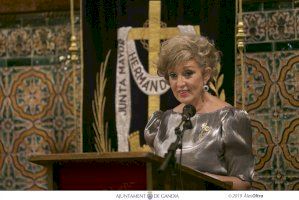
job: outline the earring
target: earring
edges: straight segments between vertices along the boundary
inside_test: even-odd
[[[209,91],[209,87],[206,83],[203,87],[204,91],[208,92]]]

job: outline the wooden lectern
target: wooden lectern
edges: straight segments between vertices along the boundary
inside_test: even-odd
[[[231,189],[232,183],[226,183],[184,166],[180,166],[180,171],[176,170],[176,176],[172,176],[171,170],[166,170],[162,174],[158,172],[158,167],[163,163],[163,158],[150,153],[142,152],[113,152],[111,153],[70,153],[60,154],[38,155],[32,156],[29,160],[36,164],[42,165],[47,168],[48,174],[48,185],[50,190],[176,190],[222,190]]]

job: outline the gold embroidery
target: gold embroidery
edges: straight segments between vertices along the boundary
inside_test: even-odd
[[[133,152],[151,152],[151,148],[147,145],[145,145],[141,146],[140,143],[140,135],[139,131],[134,131],[136,132],[131,133],[129,137],[129,141],[130,151]]]
[[[100,68],[100,72],[96,74],[96,88],[94,92],[94,98],[92,101],[92,107],[93,115],[95,120],[93,124],[92,125],[94,129],[95,133],[95,147],[98,153],[99,152],[110,152],[112,151],[111,146],[111,141],[109,137],[108,136],[108,123],[104,121],[104,113],[106,100],[106,96],[104,95],[107,79],[105,76],[106,70],[107,65],[111,50],[109,50],[106,56],[105,61],[106,62],[101,62]]]

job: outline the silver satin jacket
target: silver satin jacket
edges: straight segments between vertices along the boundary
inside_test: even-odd
[[[251,183],[254,171],[254,158],[252,152],[252,132],[249,118],[247,112],[231,107],[226,107],[209,113],[197,114],[191,118],[193,128],[184,132],[182,144],[182,164],[199,171],[204,172],[208,172],[213,174],[238,177]],[[147,143],[157,155],[163,157],[167,151],[170,144],[176,140],[175,129],[180,123],[182,118],[181,114],[170,109],[165,112],[159,111],[155,112],[148,122],[145,129],[144,135]],[[176,151],[177,162],[179,161],[180,149]]]

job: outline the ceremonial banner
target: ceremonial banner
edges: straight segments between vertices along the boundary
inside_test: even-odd
[[[146,95],[155,95],[159,96],[165,93],[169,88],[169,86],[164,78],[156,75],[152,75],[148,73],[140,60],[135,44],[134,40],[128,40],[128,34],[132,27],[122,27],[118,29],[118,46],[116,78],[116,91],[115,98],[116,124],[118,136],[118,151],[129,151],[129,144],[128,140],[130,128],[131,114],[131,91],[129,67],[131,70],[131,75],[133,76],[135,83],[142,92]],[[181,33],[196,33],[195,29],[191,26],[183,26],[177,26]]]
[[[107,70],[105,74],[107,81],[106,87],[103,93],[106,99],[104,120],[108,125],[108,133],[113,151],[130,151],[129,140],[135,135],[140,136],[135,140],[141,147],[145,142],[143,136],[144,128],[150,115],[157,110],[163,111],[175,107],[178,103],[163,78],[157,76],[155,63],[159,54],[161,42],[182,32],[195,31],[212,39],[223,53],[223,69],[228,71],[225,80],[228,100],[233,99],[232,91],[234,73],[231,72],[234,67],[234,19],[234,4],[218,0],[214,1],[196,0],[185,1],[149,0],[127,1],[109,1],[101,0],[91,1],[83,0],[84,11],[83,32],[84,74],[83,127],[84,151],[94,151],[94,131],[92,127],[94,120],[92,109],[92,102],[96,85],[96,75],[100,70],[100,66],[110,49],[111,53],[107,65]],[[220,17],[221,11],[229,13],[230,19],[228,16]],[[197,29],[194,31],[194,27],[201,27]],[[222,33],[223,37],[219,37]]]

